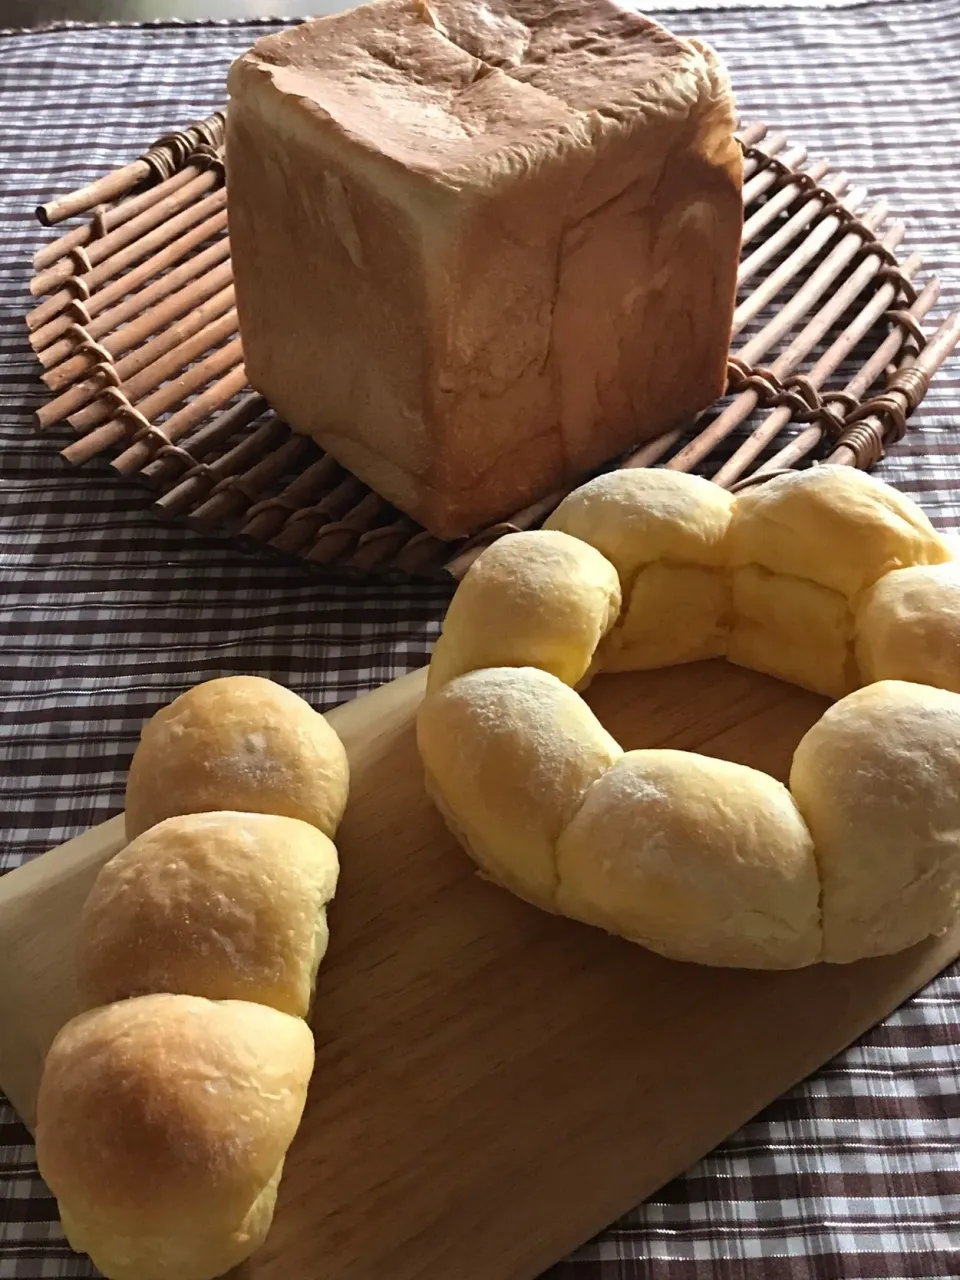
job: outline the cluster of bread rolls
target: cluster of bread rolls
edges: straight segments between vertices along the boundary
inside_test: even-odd
[[[620,471],[598,478],[568,496],[540,531],[510,535],[491,545],[469,569],[451,604],[433,657],[417,733],[428,789],[451,828],[488,877],[543,908],[602,927],[675,959],[718,965],[782,968],[896,952],[946,928],[957,915],[960,889],[960,575],[947,545],[915,504],[879,481],[851,468],[825,466],[771,480],[734,496],[702,479],[662,469]],[[795,753],[789,788],[754,769],[689,753],[665,750],[623,751],[576,693],[599,671],[649,668],[718,656],[840,699],[806,735]]]
[[[212,1280],[243,1260],[263,1242],[271,1223],[285,1156],[300,1121],[314,1060],[313,1036],[305,1020],[328,937],[325,909],[335,893],[339,867],[334,837],[347,800],[348,768],[345,749],[331,726],[300,697],[266,679],[233,676],[198,685],[164,708],[145,727],[128,776],[125,821],[129,845],[102,867],[82,911],[76,971],[82,1012],[60,1031],[46,1057],[37,1104],[36,1144],[39,1170],[58,1201],[62,1224],[72,1248],[89,1254],[108,1280]]]

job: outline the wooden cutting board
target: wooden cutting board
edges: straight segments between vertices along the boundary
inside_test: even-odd
[[[317,1067],[304,1121],[288,1159],[275,1226],[265,1247],[241,1270],[248,1280],[287,1280],[321,1273],[330,1280],[529,1280],[685,1169],[768,1103],[882,1018],[960,953],[960,929],[894,958],[782,974],[724,971],[674,964],[594,930],[541,913],[482,881],[446,832],[423,793],[412,723],[424,682],[419,672],[339,709],[330,717],[347,745],[352,769],[351,801],[338,839],[343,869],[316,1006]],[[0,1084],[30,1123],[43,1052],[72,1006],[71,952],[77,911],[97,868],[122,845],[121,820],[115,819],[0,880]],[[822,700],[752,673],[713,663],[653,673],[602,677],[587,698],[626,748],[665,744],[725,756],[786,778],[793,747],[826,706]]]

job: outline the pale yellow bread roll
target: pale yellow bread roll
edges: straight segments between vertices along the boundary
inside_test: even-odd
[[[790,777],[791,790],[813,836],[821,881],[825,961],[842,962],[899,951],[954,923],[960,904],[960,697],[956,693],[898,681],[883,681],[863,688],[831,707],[803,738],[796,751]]]
[[[578,811],[562,832],[557,845],[558,907],[562,913],[623,936],[672,959],[718,966],[791,969],[817,960],[821,945],[818,903],[819,887],[811,837],[787,789],[769,776],[737,764],[676,750],[629,751],[589,788]]]
[[[253,813],[212,812],[168,818],[138,837],[102,868],[85,903],[80,920],[77,965],[81,1002],[88,1008],[150,993],[175,992],[217,1000],[248,1000],[297,1016],[305,1016],[310,1006],[316,974],[329,940],[325,907],[335,894],[339,868],[335,846],[317,828],[293,818]]]
[[[544,526],[569,533],[599,550],[617,568],[625,604],[620,623],[601,647],[600,656],[604,670],[646,669],[723,655],[730,615],[730,584],[725,569],[725,541],[735,501],[727,491],[700,477],[663,469],[638,468],[615,471],[596,478],[568,495],[549,518]]]
[[[47,1057],[38,1095],[36,1141],[39,1171],[58,1200],[63,1228],[72,1248],[87,1253],[110,1280],[211,1280],[238,1264],[262,1244],[271,1223],[283,1161],[301,1118],[314,1057],[313,1037],[305,1022],[269,1008],[244,1002],[215,1003],[185,995],[151,995],[95,1009],[72,1020],[59,1032]]]
[[[555,845],[560,832],[575,812],[585,791],[623,752],[579,696],[555,676],[535,668],[493,668],[463,675],[426,697],[418,714],[417,737],[428,789],[451,828],[487,876],[540,906],[552,907],[556,888]]]
[[[856,616],[856,656],[863,679],[870,682],[889,679],[927,684],[960,693],[960,565],[955,560],[943,564],[913,567],[892,572],[882,578],[864,594]]]
[[[733,573],[734,619],[726,654],[733,662],[766,672],[835,698],[844,696],[860,682],[853,654],[853,612],[861,593],[887,573],[910,565],[939,563],[950,559],[950,552],[918,506],[897,491],[853,467],[823,466],[778,477],[739,493],[728,533],[728,560]]]
[[[739,493],[729,532],[729,561],[732,567],[755,563],[775,573],[811,580],[852,600],[884,574],[913,564],[940,563],[950,558],[950,552],[920,508],[897,490],[853,467],[825,465],[774,478]]]
[[[298,695],[267,679],[234,675],[196,685],[156,713],[144,727],[129,773],[126,791],[126,832],[129,840],[166,818],[190,813],[225,810],[270,813],[307,821],[332,839],[345,807],[350,780],[345,749],[331,726]]]
[[[468,570],[451,601],[430,663],[428,687],[432,692],[458,676],[479,668],[536,666],[574,687],[586,677],[599,643],[618,618],[622,596],[616,570],[604,556],[583,541],[560,532],[543,530],[507,535],[486,548]]]
[[[729,660],[750,669],[770,674],[790,683],[833,698],[842,697],[860,683],[851,646],[852,615],[847,601],[838,593],[807,580],[774,573],[754,564],[732,571],[733,623],[726,647]]]

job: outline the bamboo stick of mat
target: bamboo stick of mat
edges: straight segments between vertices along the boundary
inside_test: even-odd
[[[755,337],[745,344],[737,354],[738,361],[745,366],[753,366],[806,314],[813,302],[819,300],[865,244],[860,231],[849,232],[828,255],[807,281]],[[701,463],[712,450],[744,421],[760,402],[759,391],[749,387],[737,395],[732,403],[694,439],[664,464],[670,469],[689,470]],[[781,381],[794,372],[823,332],[815,317],[802,334],[771,366],[771,373]],[[863,219],[864,225],[873,230],[886,214],[886,202],[879,202]],[[884,238],[884,247],[892,247],[886,241],[898,242],[906,229],[898,222]],[[835,296],[842,295],[847,306],[856,295],[852,279]]]
[[[887,279],[801,380],[805,391],[818,392],[859,342],[892,305],[900,290],[899,279]],[[737,481],[764,450],[789,423],[797,412],[795,405],[788,402],[773,408],[730,457],[711,477],[719,486],[728,487]],[[842,291],[832,298],[833,305],[824,307],[812,322],[816,327],[815,345],[837,319],[844,314],[849,304]],[[871,254],[860,265],[851,281],[850,293],[854,292],[854,278],[859,277],[856,287],[856,297],[881,270],[881,263]],[[913,254],[900,268],[903,278],[910,282],[922,264],[921,256]],[[837,420],[842,430],[842,418],[838,413]]]
[[[57,239],[41,246],[34,255],[33,264],[35,270],[39,272],[51,266],[76,248],[84,248],[94,240],[103,237],[118,227],[129,222],[145,211],[154,207],[190,182],[200,170],[196,165],[189,164],[162,182],[131,198],[109,208],[104,208],[94,214],[90,221],[74,228]]]
[[[100,340],[138,316],[144,324],[157,319],[157,302],[176,294],[183,309],[174,311],[179,315],[233,280],[229,238],[224,236],[190,259],[155,279],[146,288],[136,289],[141,280],[132,281],[133,272],[124,279],[131,291],[124,296],[122,288],[115,289],[121,300],[112,305],[112,287],[92,297],[86,306],[81,302],[72,303],[72,310],[32,333],[31,342],[42,364],[47,368],[53,367],[73,353],[78,344],[89,339]],[[73,320],[76,313],[80,322]]]
[[[205,239],[226,227],[226,191],[221,187],[137,240],[104,259],[82,275],[69,277],[62,288],[51,294],[45,301],[28,313],[28,325],[36,328],[59,313],[77,296],[86,299],[108,281],[114,280],[135,264],[154,265],[151,274],[156,274],[157,264],[165,250],[183,248],[186,243],[192,248],[197,242],[190,239],[190,233],[196,234],[198,226],[208,229]]]
[[[89,247],[75,246],[67,256],[32,278],[30,290],[33,297],[50,294],[70,278],[83,276],[90,288],[95,267],[106,272],[106,264],[111,262],[111,274],[115,275],[149,251],[166,243],[169,239],[225,205],[225,193],[205,206],[203,199],[222,183],[222,175],[209,168],[200,172],[187,184],[129,221],[89,243]],[[96,284],[110,277],[98,274]]]
[[[174,292],[158,305],[144,312],[115,332],[106,327],[106,335],[100,343],[85,338],[73,348],[77,352],[42,375],[43,381],[51,391],[58,392],[79,378],[92,377],[102,361],[114,362],[122,379],[128,366],[121,373],[119,358],[133,349],[138,358],[137,367],[142,367],[155,357],[152,342],[164,336],[169,328],[203,307],[213,298],[222,294],[233,302],[232,270],[228,261],[201,277],[188,288]],[[39,416],[42,426],[50,415]]]
[[[121,387],[129,397],[133,378],[159,366],[161,358],[174,352],[178,368],[186,361],[189,341],[203,332],[209,345],[200,347],[200,351],[238,332],[238,323],[232,283],[160,331],[153,339],[141,345],[118,361],[114,362],[107,347],[100,348],[108,358],[93,368],[93,375],[73,384],[64,392],[36,412],[41,427],[77,415],[82,408],[101,394],[105,386]]]
[[[909,316],[918,325],[936,304],[940,293],[940,280],[934,277],[929,280],[908,310],[899,312],[902,321],[895,324],[882,343],[860,369],[842,388],[838,398],[825,397],[825,408],[839,416],[847,412],[847,400],[859,401],[882,375],[908,341],[908,331],[902,322],[903,317]],[[821,443],[827,428],[820,422],[814,422],[758,468],[754,474],[763,475],[775,470],[789,469],[813,451]]]
[[[212,354],[184,368],[181,349],[158,361],[131,380],[128,388],[135,396],[139,378],[157,389],[141,398],[133,399],[127,390],[108,388],[102,397],[102,403],[80,411],[72,421],[72,425],[82,420],[81,430],[90,422],[91,428],[75,443],[63,451],[69,462],[87,461],[108,446],[122,443],[134,433],[152,427],[154,419],[169,411],[188,396],[242,363],[242,349],[239,336],[222,347],[220,341],[236,328],[236,316],[229,313],[202,330],[184,345],[196,357],[209,350]],[[158,367],[168,370],[166,379],[159,375]]]

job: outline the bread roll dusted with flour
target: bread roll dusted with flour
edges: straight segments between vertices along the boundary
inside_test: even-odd
[[[617,621],[622,601],[617,573],[609,561],[582,540],[558,531],[510,534],[488,547],[469,568],[450,606],[430,664],[428,687],[433,692],[455,677],[480,667],[533,666],[552,673],[572,687],[587,676],[600,642]]]
[[[933,685],[960,694],[960,564],[952,560],[943,564],[916,566],[892,572],[882,578],[863,595],[856,617],[856,654],[862,677],[868,681],[891,679]]]
[[[262,1005],[236,1001],[214,1002],[185,995],[157,994],[116,1003],[77,1016],[60,1031],[47,1056],[37,1104],[36,1148],[39,1170],[58,1201],[63,1229],[72,1247],[89,1255],[108,1280],[210,1280],[237,1265],[263,1242],[271,1223],[284,1158],[300,1121],[314,1059],[313,1035],[303,1021]]]
[[[214,810],[271,813],[306,821],[332,837],[345,807],[350,779],[344,746],[323,717],[295,693],[267,679],[245,675],[215,679],[193,687],[158,712],[145,726],[128,775],[125,806],[127,839],[131,839],[167,817]]]
[[[487,876],[540,906],[553,908],[556,888],[556,840],[588,788],[623,752],[578,695],[553,675],[531,668],[492,668],[456,678],[426,699],[418,715],[417,740],[426,773],[427,787],[458,836]]]
[[[296,819],[256,813],[210,812],[166,819],[137,838],[102,868],[85,903],[79,926],[78,981],[81,999],[87,1008],[139,995],[171,991],[214,999],[251,1000],[303,1018],[309,1010],[317,969],[326,951],[328,936],[326,909],[335,892],[339,869],[336,847],[318,829]]]
[[[820,952],[817,872],[810,835],[787,790],[771,778],[741,766],[677,751],[637,751],[624,754],[579,697],[551,675],[534,669],[487,669],[456,679],[425,701],[418,718],[418,742],[430,790],[448,823],[488,877],[541,907],[623,935],[674,958],[723,965],[780,968],[810,964]]]
[[[950,559],[950,552],[918,506],[889,486],[851,467],[824,466],[779,477],[738,494],[728,537],[728,562],[732,572],[734,621],[728,645],[729,659],[834,698],[844,696],[860,683],[853,649],[854,613],[862,593],[887,574],[904,566],[941,563]]]
[[[419,715],[418,742],[430,792],[450,828],[487,875],[538,905],[620,934],[676,960],[757,968],[791,968],[823,959],[834,963],[898,951],[948,926],[960,905],[959,694],[889,680],[843,698],[797,748],[789,790],[759,771],[683,752],[656,750],[623,753],[577,696],[555,678],[557,651],[576,657],[568,669],[587,673],[661,665],[726,652],[736,662],[838,697],[862,679],[898,672],[934,684],[958,684],[960,581],[949,547],[910,500],[853,469],[826,466],[764,482],[733,497],[702,480],[663,471],[625,471],[591,481],[562,501],[546,530],[494,544],[476,563],[496,563],[481,597],[466,577],[450,608],[449,647]],[[625,601],[619,622],[599,628],[596,586],[604,571],[598,560],[617,575]],[[551,576],[540,573],[541,549],[562,536],[590,547],[595,559],[566,550]],[[450,651],[469,655],[472,674],[451,679]],[[521,654],[538,670],[498,669],[499,656]]]
[[[624,599],[622,618],[597,655],[605,671],[637,670],[720,656],[725,652],[731,609],[730,579],[726,571],[726,537],[735,504],[732,495],[701,477],[662,469],[635,468],[612,472],[592,480],[564,499],[544,527],[565,532],[596,548],[617,568]]]
[[[577,812],[561,832],[556,846],[557,906],[562,913],[626,937],[670,958],[722,966],[792,969],[818,960],[821,949],[818,875],[811,836],[787,788],[764,773],[733,763],[675,750],[641,750],[626,753],[589,787]]]
[[[960,695],[921,685],[886,680],[863,688],[830,708],[805,736],[796,750],[790,776],[790,788],[814,838],[822,889],[824,960],[842,962],[898,951],[948,927],[956,919],[960,902]]]

